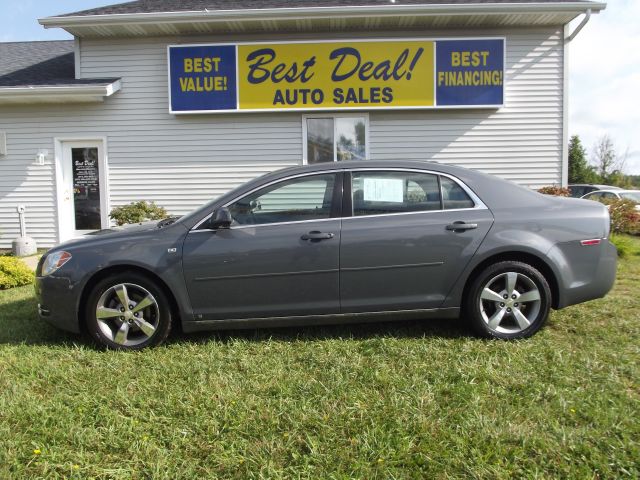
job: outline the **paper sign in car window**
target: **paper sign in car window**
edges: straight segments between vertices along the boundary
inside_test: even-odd
[[[388,202],[403,203],[403,179],[371,178],[364,178],[364,201],[383,202]]]

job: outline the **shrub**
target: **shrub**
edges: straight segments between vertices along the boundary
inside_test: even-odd
[[[605,200],[601,202],[608,206],[611,220],[611,233],[624,233],[636,235],[640,233],[640,213],[635,209],[636,203],[628,199],[623,199],[619,200]]]
[[[0,290],[4,290],[20,286],[27,285],[33,282],[34,277],[34,273],[27,267],[23,261],[16,257],[2,256],[0,259]]]
[[[632,239],[632,238],[626,235],[616,234],[610,235],[610,240],[615,246],[617,250],[619,258],[624,258],[633,255],[640,255],[640,251],[637,249],[636,244]]]
[[[537,192],[548,195],[566,197],[570,197],[571,195],[569,189],[556,186],[545,186],[547,187],[540,188]]]
[[[137,223],[150,220],[160,220],[168,217],[168,213],[164,208],[157,205],[153,202],[149,203],[145,201],[140,201],[138,202],[133,202],[129,204],[112,209],[110,216],[111,219],[115,220],[117,225],[121,225]]]

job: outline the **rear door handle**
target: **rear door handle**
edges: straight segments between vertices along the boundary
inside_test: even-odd
[[[308,233],[301,236],[301,239],[306,241],[307,240],[324,240],[331,239],[335,237],[335,233],[325,233],[317,231],[312,231]]]
[[[462,231],[476,229],[478,228],[478,224],[472,223],[467,223],[460,221],[452,223],[446,226],[446,230],[454,231]]]

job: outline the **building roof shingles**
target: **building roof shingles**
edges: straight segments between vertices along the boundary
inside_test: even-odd
[[[42,42],[12,42],[0,43],[0,88],[13,87],[71,86],[90,85],[102,85],[112,83],[118,79],[75,79],[74,41],[44,41]]]
[[[419,5],[452,5],[495,4],[560,3],[590,2],[581,0],[396,0],[392,2],[388,0],[137,0],[128,2],[76,12],[59,16],[82,16],[124,14],[201,11],[260,9],[295,8],[358,6],[382,6]]]

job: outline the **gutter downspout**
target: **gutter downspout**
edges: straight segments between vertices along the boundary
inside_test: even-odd
[[[567,23],[564,27],[563,58],[563,84],[562,107],[562,132],[561,183],[562,187],[567,188],[569,181],[569,49],[569,26]]]
[[[576,27],[574,31],[566,37],[565,38],[566,43],[570,43],[584,27],[589,21],[591,17],[592,11],[591,9],[587,9],[585,13],[585,16],[580,24]]]
[[[573,32],[569,34],[569,24],[565,25],[564,30],[563,59],[563,94],[562,103],[563,117],[562,138],[561,177],[561,185],[566,188],[568,184],[568,152],[569,134],[568,130],[569,126],[569,99],[569,77],[568,73],[569,63],[569,43],[573,40],[589,21],[592,13],[592,9],[587,9],[583,19]]]

